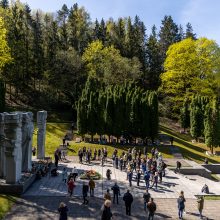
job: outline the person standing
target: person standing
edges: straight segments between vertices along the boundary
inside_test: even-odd
[[[104,204],[102,208],[102,213],[101,220],[111,220],[112,218],[112,213],[110,208],[111,204],[111,201],[109,200],[105,200]]]
[[[119,204],[118,201],[118,197],[120,194],[120,189],[118,185],[117,184],[116,182],[115,185],[111,188],[113,191],[113,203],[115,203],[115,197],[117,200],[117,204]]]
[[[73,179],[72,177],[68,183],[68,191],[70,194],[70,198],[72,196],[74,188],[75,188],[75,184],[73,180]]]
[[[154,184],[156,189],[157,189],[158,179],[158,173],[156,171],[155,174],[153,178],[154,180],[153,179],[153,183],[151,187],[152,188],[153,188]]]
[[[147,204],[147,208],[149,212],[148,219],[149,220],[153,219],[151,220],[153,220],[156,209],[157,208],[153,198],[150,198],[150,200]]]
[[[145,182],[146,186],[146,189],[148,189],[150,184],[150,173],[146,171],[145,170],[144,177]]]
[[[148,189],[145,190],[147,191],[143,194],[144,204],[144,209],[146,212],[147,205],[150,200],[151,195],[150,194],[148,191]]]
[[[183,219],[183,211],[185,208],[185,203],[186,201],[184,197],[184,193],[185,192],[181,191],[178,200],[177,198],[178,208],[178,213],[179,219]]]
[[[127,192],[124,194],[123,199],[125,203],[126,209],[126,215],[129,215],[130,217],[131,213],[131,205],[133,201],[133,197],[131,193],[130,193],[128,189]]]
[[[176,161],[176,168],[175,173],[179,172],[180,174],[180,170],[182,165],[180,161]]]
[[[58,211],[60,215],[59,220],[67,220],[67,215],[68,209],[66,205],[64,204],[66,203],[61,202],[59,206]]]
[[[128,172],[128,175],[129,185],[131,188],[132,184],[132,178],[133,174],[131,170]]]
[[[139,186],[141,175],[140,170],[137,170],[137,186]]]
[[[54,154],[55,162],[56,169],[58,167],[59,155],[59,149],[57,149]]]
[[[89,187],[84,181],[83,183],[82,191],[83,199],[83,204],[88,204],[89,202],[87,198],[88,194]]]
[[[67,181],[67,176],[68,176],[66,168],[63,168],[62,175],[62,180],[65,184]]]
[[[109,189],[107,189],[107,191],[104,196],[104,200],[110,200],[111,202],[111,195],[109,191]]]
[[[198,209],[201,220],[203,218],[202,213],[204,205],[204,197],[203,196],[199,196],[197,199]]]
[[[93,179],[91,178],[89,181],[90,195],[92,197],[94,197],[94,193],[95,183]]]

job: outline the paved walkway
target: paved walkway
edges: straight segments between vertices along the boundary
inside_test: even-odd
[[[127,218],[124,214],[125,211],[122,199],[120,197],[120,206],[113,205],[112,210],[116,219],[146,219],[146,214],[143,209],[143,201],[144,183],[142,179],[140,187],[136,187],[135,174],[134,177],[133,186],[129,187],[126,178],[126,173],[112,167],[110,160],[104,167],[100,166],[98,162],[91,164],[93,165],[78,164],[75,157],[71,158],[69,163],[64,163],[60,164],[59,171],[61,174],[63,167],[67,167],[68,171],[70,172],[74,166],[80,171],[93,169],[97,171],[105,177],[106,170],[110,168],[112,171],[112,181],[107,181],[104,177],[103,180],[96,181],[95,197],[90,198],[90,202],[88,206],[81,205],[82,200],[81,196],[82,186],[82,180],[78,179],[77,180],[73,198],[69,198],[67,194],[67,188],[66,184],[62,182],[62,175],[55,177],[45,177],[40,180],[35,182],[28,191],[27,191],[13,208],[11,212],[6,216],[5,220],[13,220],[58,219],[57,207],[61,201],[65,201],[70,210],[69,213],[70,219],[100,219],[100,208],[103,202],[103,193],[117,181],[121,189],[122,196],[129,188],[134,197],[133,213],[131,218]],[[179,192],[183,189],[187,201],[186,204],[186,212],[185,219],[198,219],[196,199],[194,195],[199,194],[202,187],[205,182],[210,188],[211,193],[220,195],[220,183],[209,180],[199,176],[184,176],[180,174],[176,174],[168,169],[166,175],[162,183],[158,185],[158,189],[150,189],[151,196],[155,199],[158,207],[157,214],[155,219],[176,219],[177,215],[177,209],[176,198],[178,198]],[[220,201],[213,201],[207,200],[205,202],[204,215],[209,217],[209,219],[220,219],[220,215],[219,211],[220,207]]]
[[[58,196],[50,197],[39,196],[29,197],[26,196],[18,200],[18,204],[13,207],[11,212],[6,216],[4,220],[59,220],[57,209],[61,201],[66,203],[69,209],[68,215],[70,220],[96,220],[100,219],[101,213],[100,209],[103,203],[103,200],[95,197],[89,199],[89,206],[82,205],[82,199],[78,197],[71,198]],[[132,207],[131,217],[125,216],[125,208],[122,200],[120,197],[119,205],[113,204],[111,208],[114,216],[114,220],[146,220],[147,214],[143,209],[142,199],[135,198]],[[170,219],[177,219],[177,210],[176,199],[154,199],[157,205],[157,209],[155,217],[155,220]],[[220,201],[212,201],[208,200],[210,201],[205,201],[205,205],[203,214],[205,219],[209,219],[218,220],[220,219],[219,207],[220,207]],[[192,199],[187,199],[186,204],[184,219],[189,220],[194,220],[199,219],[196,204],[196,200]]]

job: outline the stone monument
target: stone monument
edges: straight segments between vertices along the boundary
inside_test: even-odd
[[[22,152],[21,142],[22,140],[21,126],[22,124],[22,114],[20,113],[14,113],[10,114],[6,114],[5,117],[5,127],[4,131],[5,135],[5,146],[6,176],[6,183],[11,184],[15,184],[21,177],[21,172]]]
[[[31,169],[32,157],[32,140],[34,128],[33,119],[33,113],[29,112],[25,112],[27,113],[22,113],[22,171],[26,171]]]
[[[45,145],[46,129],[46,123],[47,115],[47,111],[38,111],[37,114],[37,125],[38,129],[37,136],[37,159],[43,159],[45,156]]]

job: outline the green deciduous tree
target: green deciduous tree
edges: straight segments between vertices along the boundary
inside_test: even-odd
[[[173,111],[178,112],[182,105],[183,101],[186,97],[192,97],[193,94],[198,93],[204,96],[214,96],[217,92],[217,83],[216,79],[220,72],[219,70],[220,64],[220,57],[218,56],[220,49],[214,41],[203,38],[196,40],[196,41],[191,38],[188,38],[172,45],[167,52],[167,57],[164,64],[165,72],[161,75],[161,79],[162,83],[160,89],[162,93],[167,96],[172,100],[173,104]]]

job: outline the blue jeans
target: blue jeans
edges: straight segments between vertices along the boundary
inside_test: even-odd
[[[179,214],[179,218],[182,218],[183,214],[183,209],[179,209],[178,216]]]
[[[154,216],[154,213],[151,213],[149,212],[148,220],[152,219],[153,220]]]
[[[144,210],[146,211],[147,204],[148,203],[144,202]]]

